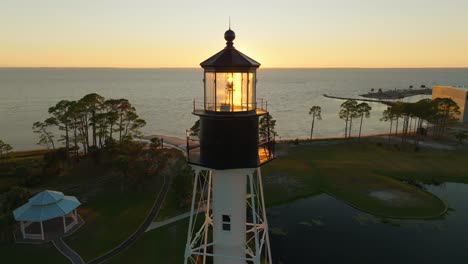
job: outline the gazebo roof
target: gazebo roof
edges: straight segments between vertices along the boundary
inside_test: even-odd
[[[62,192],[51,191],[47,190],[35,195],[25,204],[21,206],[13,211],[14,217],[16,221],[34,221],[32,222],[44,221],[58,217],[68,214],[78,207],[81,203],[73,196],[65,196]]]
[[[45,205],[55,203],[61,200],[64,196],[62,192],[46,190],[36,195],[29,199],[29,202],[34,205]]]

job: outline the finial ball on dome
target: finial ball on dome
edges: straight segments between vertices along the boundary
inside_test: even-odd
[[[233,30],[229,29],[225,32],[224,36],[225,40],[229,42],[232,42],[235,38],[235,32]]]

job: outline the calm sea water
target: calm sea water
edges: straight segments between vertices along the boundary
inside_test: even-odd
[[[191,113],[193,98],[203,98],[202,70],[198,69],[44,69],[20,69],[2,68],[0,72],[0,139],[11,144],[15,149],[20,150],[37,148],[37,138],[32,132],[32,122],[46,119],[48,107],[63,99],[76,100],[89,93],[95,92],[107,98],[127,98],[136,107],[139,114],[148,122],[143,131],[146,134],[162,134],[183,137],[186,130],[197,120]],[[338,118],[340,100],[324,98],[322,94],[355,97],[373,88],[392,89],[397,88],[402,89],[412,85],[419,87],[422,84],[429,86],[436,85],[468,85],[468,69],[260,69],[258,73],[257,97],[268,101],[269,110],[277,122],[277,131],[282,138],[308,137],[310,127],[310,118],[307,110],[314,105],[321,105],[323,120],[316,123],[315,135],[319,137],[342,136],[344,128],[344,122]],[[373,108],[370,119],[366,120],[363,133],[383,132],[387,130],[388,125],[380,121],[381,113],[386,107],[380,104],[370,104]],[[405,99],[411,101],[423,98],[421,95]]]

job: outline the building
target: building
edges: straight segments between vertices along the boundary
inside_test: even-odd
[[[468,86],[434,86],[432,90],[432,99],[439,98],[450,98],[457,103],[460,108],[460,113],[459,120],[463,123],[468,124]]]

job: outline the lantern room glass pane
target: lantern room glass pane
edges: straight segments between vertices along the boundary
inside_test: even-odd
[[[214,111],[215,109],[215,73],[211,72],[206,72],[205,75],[205,104],[204,106],[205,110]]]
[[[205,72],[205,110],[223,112],[232,112],[249,111],[255,109],[255,88],[253,82],[255,74],[243,72]]]
[[[229,88],[227,84],[229,75],[228,77],[227,73],[216,73],[216,111],[223,111],[221,112],[231,111],[230,108],[231,97],[229,92],[228,90]]]
[[[248,73],[248,94],[249,110],[252,110],[256,109],[256,78],[254,73]]]
[[[242,73],[242,86],[241,91],[242,97],[242,107],[243,111],[246,111],[251,110],[249,107],[248,92],[248,73]]]

